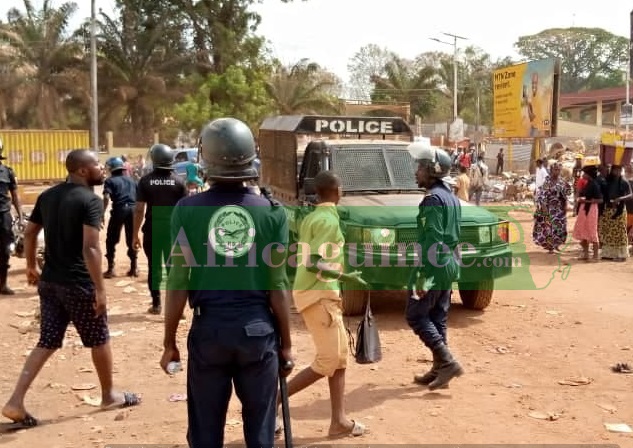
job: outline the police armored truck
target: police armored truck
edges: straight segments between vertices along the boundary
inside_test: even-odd
[[[273,196],[287,206],[290,222],[291,241],[296,240],[300,221],[308,212],[315,199],[314,177],[322,170],[332,170],[342,179],[343,196],[338,209],[345,242],[344,248],[346,269],[362,271],[362,276],[371,286],[371,291],[405,289],[410,271],[402,266],[414,266],[422,255],[411,248],[417,241],[417,226],[418,206],[423,196],[413,176],[417,166],[406,148],[414,139],[412,130],[402,118],[307,116],[278,116],[265,119],[259,130],[261,165],[260,185],[269,189]],[[461,300],[466,308],[482,310],[491,303],[495,279],[512,274],[512,263],[490,264],[490,260],[513,260],[508,241],[509,224],[483,208],[463,202],[460,232],[462,266],[458,285]],[[355,315],[363,312],[370,291],[342,289],[342,298],[345,315]],[[349,260],[356,260],[353,266],[348,265]]]

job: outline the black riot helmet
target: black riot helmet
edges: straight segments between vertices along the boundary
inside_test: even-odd
[[[174,161],[174,153],[172,149],[167,145],[163,144],[154,144],[150,149],[150,156],[152,163],[154,169],[172,169],[173,159]]]
[[[212,181],[245,181],[259,178],[257,170],[253,163],[257,156],[254,137],[249,127],[243,122],[234,118],[220,118],[210,122],[201,130],[200,145],[201,158],[204,163],[207,178]]]

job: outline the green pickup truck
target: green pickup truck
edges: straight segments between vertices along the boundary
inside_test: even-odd
[[[342,180],[344,195],[339,204],[338,210],[345,239],[344,252],[347,270],[362,270],[364,279],[372,286],[367,290],[342,289],[343,308],[346,315],[361,314],[371,291],[405,289],[412,266],[420,262],[421,254],[414,249],[417,239],[416,222],[419,204],[425,195],[417,186],[414,175],[416,165],[406,148],[413,139],[413,134],[407,123],[399,118],[308,116],[278,116],[265,119],[259,130],[261,169],[260,185],[269,189],[274,197],[284,203],[290,220],[291,242],[296,241],[300,221],[310,210],[315,200],[314,177],[322,170],[333,170]],[[483,310],[491,303],[495,279],[512,274],[512,254],[509,244],[509,223],[496,217],[486,209],[462,202],[461,253],[462,266],[458,286],[462,303],[469,309]]]

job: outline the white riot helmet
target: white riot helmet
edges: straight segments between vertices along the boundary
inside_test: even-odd
[[[421,139],[410,144],[407,149],[409,153],[415,161],[417,163],[424,165],[428,170],[430,177],[441,178],[445,177],[450,173],[451,165],[452,165],[450,157],[443,149],[430,145],[430,139],[426,139]]]

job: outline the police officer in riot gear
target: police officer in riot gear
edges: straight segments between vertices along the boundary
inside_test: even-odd
[[[125,237],[128,250],[127,254],[130,259],[130,269],[126,274],[131,277],[138,277],[137,258],[137,251],[133,244],[133,221],[137,190],[137,183],[125,173],[125,167],[123,159],[118,157],[111,157],[106,162],[106,168],[111,174],[104,184],[103,194],[104,210],[106,210],[110,199],[112,204],[107,230],[106,243],[106,256],[108,267],[103,278],[111,278],[115,276],[114,270],[115,262],[115,250],[120,238],[122,228],[125,228]]]
[[[408,286],[409,294],[406,311],[406,317],[409,325],[433,355],[433,364],[431,370],[424,374],[415,375],[414,381],[433,390],[447,387],[450,380],[463,374],[463,369],[453,357],[447,346],[447,319],[451,301],[452,285],[459,277],[460,261],[456,252],[460,234],[461,207],[458,199],[452,193],[450,187],[442,180],[450,173],[451,159],[445,151],[422,142],[414,142],[407,148],[417,163],[416,179],[419,187],[426,189],[426,194],[419,207],[418,224],[418,239],[422,255],[421,266],[414,267]]]
[[[208,178],[214,183],[208,191],[181,200],[174,209],[172,217],[172,240],[185,247],[186,257],[175,258],[169,276],[166,303],[164,349],[161,366],[167,373],[169,363],[180,360],[175,335],[187,299],[194,315],[188,341],[187,391],[188,399],[188,440],[190,448],[219,448],[223,446],[225,420],[233,385],[241,402],[245,442],[248,448],[272,447],[274,443],[276,394],[279,375],[288,375],[293,368],[289,322],[289,286],[285,265],[288,236],[288,224],[284,208],[275,202],[255,193],[247,183],[259,176],[253,164],[256,155],[253,135],[247,125],[233,117],[214,120],[203,128],[201,152]]]
[[[151,293],[152,303],[147,312],[154,314],[161,314],[161,306],[160,287],[162,279],[162,264],[168,260],[171,249],[170,243],[169,216],[164,213],[158,213],[155,220],[152,208],[156,206],[168,207],[173,206],[182,198],[187,196],[188,192],[184,181],[173,172],[174,151],[166,144],[155,144],[150,149],[150,156],[154,170],[141,178],[138,184],[134,217],[134,247],[139,250],[142,246],[148,261],[148,287]],[[142,245],[138,234],[141,229],[143,233]],[[170,265],[166,262],[166,271],[169,272]]]
[[[4,148],[2,140],[0,139],[0,294],[5,295],[13,295],[14,291],[8,286],[7,282],[12,243],[14,243],[13,224],[13,219],[11,213],[11,203],[15,207],[18,217],[19,222],[23,223],[23,216],[22,209],[17,190],[17,181],[13,169],[3,164],[1,161],[7,159],[3,154]]]

